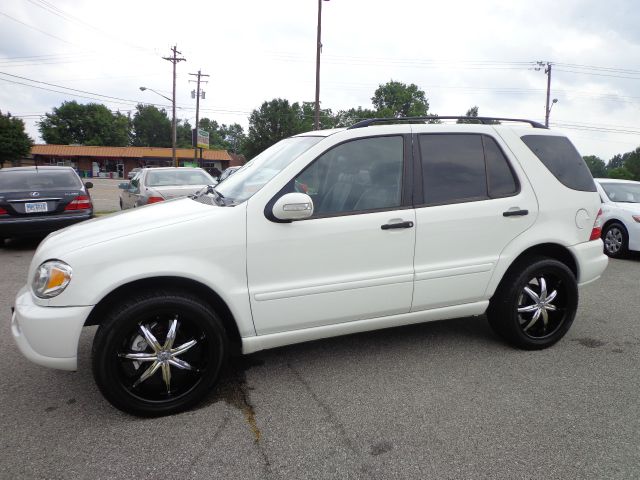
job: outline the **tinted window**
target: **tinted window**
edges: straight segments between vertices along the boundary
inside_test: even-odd
[[[523,141],[553,175],[563,184],[571,189],[583,191],[591,191],[595,192],[596,188],[591,174],[584,161],[570,141],[565,137],[557,136],[535,135],[528,135],[521,137]]]
[[[430,135],[420,135],[420,144],[424,182],[423,186],[425,203],[432,204],[453,203],[488,198],[482,135],[432,134]]]
[[[146,184],[153,187],[166,186],[199,185],[206,185],[215,183],[211,177],[203,171],[197,170],[156,170],[147,172]]]
[[[342,144],[330,150],[319,157],[293,181],[292,189],[309,194],[314,201],[314,215],[321,215],[399,207],[401,203],[401,193],[403,162],[403,138],[394,136],[359,139]]]
[[[484,151],[487,169],[489,196],[493,198],[507,196],[517,193],[518,187],[515,178],[507,160],[494,139],[488,136],[483,136]]]
[[[79,189],[83,186],[74,171],[65,169],[63,170],[33,169],[35,170],[11,171],[4,171],[0,172],[0,191],[4,192],[15,191],[38,190],[61,189]]]

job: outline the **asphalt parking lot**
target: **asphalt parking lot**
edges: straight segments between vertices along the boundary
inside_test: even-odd
[[[114,212],[120,209],[119,204],[119,194],[120,190],[118,188],[119,183],[127,181],[126,179],[112,179],[92,178],[94,179],[89,179],[94,185],[90,192],[94,207],[96,213]]]
[[[640,478],[640,316],[640,258],[612,261],[603,278],[581,290],[581,306],[575,323],[565,339],[547,351],[525,352],[507,347],[493,336],[484,317],[430,323],[302,344],[258,353],[232,362],[219,387],[195,410],[161,419],[139,419],[116,411],[103,399],[93,383],[90,370],[90,347],[95,328],[86,328],[80,342],[79,372],[52,371],[30,363],[20,355],[9,334],[9,310],[15,293],[23,283],[36,243],[12,243],[0,250],[0,309],[4,319],[0,341],[0,452],[1,478],[208,478],[278,479],[283,478],[443,479],[448,478],[562,479]]]

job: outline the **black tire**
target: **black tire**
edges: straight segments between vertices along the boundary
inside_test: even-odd
[[[615,222],[606,226],[602,233],[601,237],[604,243],[604,253],[612,258],[622,258],[628,254],[628,234],[626,228],[621,223]]]
[[[134,296],[109,313],[97,331],[92,348],[92,368],[95,381],[105,398],[117,408],[125,412],[141,416],[158,416],[171,414],[186,410],[201,400],[216,384],[222,366],[228,356],[228,342],[225,330],[216,314],[205,304],[187,293],[157,291]],[[174,342],[169,341],[172,328]],[[154,338],[156,347],[152,347]]]
[[[536,257],[521,261],[511,267],[501,282],[491,301],[487,314],[489,322],[494,331],[514,347],[530,350],[536,350],[546,348],[556,343],[566,334],[574,320],[578,304],[578,291],[576,279],[572,271],[564,264],[556,260],[545,257]]]

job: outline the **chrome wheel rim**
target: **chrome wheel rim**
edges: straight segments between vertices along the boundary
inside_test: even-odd
[[[553,335],[563,324],[566,316],[566,304],[567,298],[565,289],[561,279],[549,273],[537,275],[530,279],[524,287],[518,298],[517,310],[520,328],[525,335],[531,338],[540,339]]]
[[[605,235],[604,243],[607,251],[612,254],[616,254],[621,250],[623,241],[623,236],[622,232],[619,228],[613,227],[608,229]]]
[[[124,336],[116,355],[118,363],[117,374],[121,386],[133,396],[148,402],[167,402],[186,395],[199,385],[211,362],[211,349],[206,334],[196,323],[173,312],[163,312],[140,321]]]

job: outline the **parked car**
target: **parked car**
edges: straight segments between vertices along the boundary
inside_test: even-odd
[[[34,363],[75,371],[79,336],[83,326],[98,325],[92,348],[92,371],[99,389],[114,406],[127,412],[148,416],[175,413],[196,404],[216,384],[220,369],[231,352],[251,353],[264,349],[340,335],[421,322],[487,314],[491,327],[513,347],[538,350],[553,345],[568,332],[578,308],[578,287],[598,279],[608,264],[601,239],[600,201],[591,173],[569,139],[538,124],[464,124],[388,123],[366,120],[346,129],[316,131],[287,138],[261,153],[230,178],[193,196],[108,217],[52,235],[38,248],[29,268],[27,284],[17,293],[11,331],[22,353]]]
[[[128,172],[127,177],[130,181],[141,169],[140,167],[135,167],[137,168],[134,168]]]
[[[70,167],[46,166],[18,167],[0,169],[0,246],[4,244],[5,238],[43,235],[73,224],[89,219],[93,216],[93,208],[88,189],[93,186],[91,182],[83,183],[74,169]]]
[[[121,190],[119,203],[121,209],[133,208],[174,198],[182,197],[194,194],[208,185],[214,185],[218,184],[207,172],[200,168],[182,167],[166,167],[162,168],[143,168],[129,181],[118,184]]]
[[[640,251],[640,182],[603,178],[597,178],[596,182],[600,196],[602,200],[603,226],[602,235],[605,253],[613,258],[619,258],[624,256],[630,251]]]
[[[219,178],[219,182],[221,182],[229,177],[233,174],[239,169],[242,168],[239,166],[233,166],[225,169],[222,173]]]

